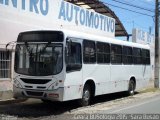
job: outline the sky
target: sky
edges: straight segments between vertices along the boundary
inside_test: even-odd
[[[132,30],[133,28],[137,28],[147,32],[149,32],[149,28],[151,28],[151,33],[154,34],[154,28],[155,24],[154,20],[155,2],[155,0],[99,0],[105,3],[105,5],[110,6],[108,7],[112,9],[111,10],[115,12],[116,16],[117,15],[129,34],[132,34]],[[129,4],[143,8],[143,9],[139,9],[131,6],[119,3],[120,2],[121,2]],[[128,9],[133,11],[135,12],[133,12],[119,8],[118,7],[124,7],[122,8]],[[143,14],[134,13],[136,12],[140,12]],[[146,10],[142,10],[144,9],[148,9]],[[147,15],[146,14],[148,15],[150,16],[145,16]],[[116,7],[114,6],[119,6],[117,7]],[[145,14],[145,15],[141,15],[144,14]],[[116,2],[117,1],[119,2]]]

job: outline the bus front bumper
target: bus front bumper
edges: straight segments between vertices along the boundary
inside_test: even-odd
[[[55,90],[50,91],[46,90],[36,90],[26,89],[18,88],[14,86],[13,87],[13,94],[14,98],[35,98],[47,100],[56,101],[63,101],[63,98],[64,88],[59,88]]]

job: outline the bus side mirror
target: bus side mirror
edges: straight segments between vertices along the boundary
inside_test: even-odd
[[[6,54],[7,58],[9,58],[11,50],[8,49],[8,46],[12,46],[12,51],[13,49],[13,48],[15,45],[16,41],[12,41],[6,44]]]
[[[8,59],[10,55],[10,51],[8,49],[6,52],[6,56]]]
[[[10,51],[9,51],[8,47],[10,44],[9,42],[6,46],[6,57],[9,58]]]

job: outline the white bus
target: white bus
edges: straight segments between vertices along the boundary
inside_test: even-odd
[[[128,91],[129,95],[133,95],[135,90],[142,88],[147,85],[151,77],[150,54],[150,50],[148,45],[144,45],[125,41],[118,40],[111,38],[104,37],[77,32],[73,31],[63,30],[56,31],[46,30],[41,31],[29,31],[20,33],[18,37],[15,51],[14,84],[14,97],[17,98],[23,97],[32,98],[37,98],[43,101],[65,101],[79,99],[82,106],[89,105],[92,99],[91,98],[95,96],[123,91]]]

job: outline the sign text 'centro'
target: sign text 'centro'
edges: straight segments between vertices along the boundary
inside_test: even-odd
[[[86,10],[82,8],[66,2],[62,1],[61,4],[59,15],[59,17],[57,18],[64,20],[64,21],[73,22],[77,25],[80,25],[85,26],[91,28],[97,29],[108,32],[114,33],[115,31],[115,23],[114,19],[97,13]]]
[[[47,15],[49,10],[49,1],[47,0],[20,0],[22,1],[16,0],[0,0],[0,4],[8,6],[11,6],[12,4],[13,7],[19,9],[17,8],[21,8],[23,10],[29,10],[30,12],[34,12],[38,14]],[[29,1],[29,7],[27,4]]]

